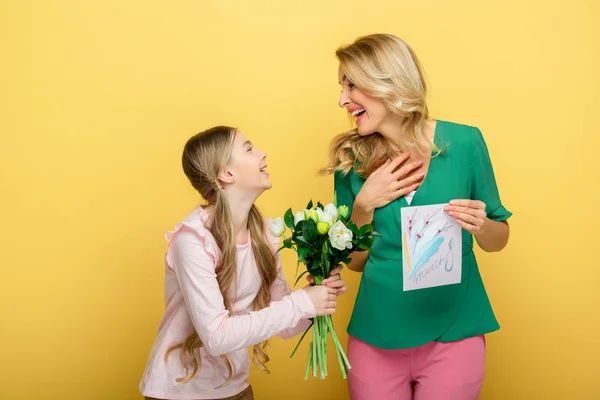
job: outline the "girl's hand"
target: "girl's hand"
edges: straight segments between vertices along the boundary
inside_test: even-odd
[[[317,316],[330,315],[335,313],[336,309],[336,294],[337,290],[323,285],[313,286],[308,285],[304,288],[299,290],[304,290],[309,296],[314,306]]]
[[[326,287],[337,289],[336,296],[344,293],[349,289],[345,285],[345,283],[341,277],[340,274],[343,268],[343,265],[339,265],[331,271],[331,276],[321,282],[321,286],[328,286]],[[311,275],[307,275],[307,281],[312,285],[314,285],[314,277]]]

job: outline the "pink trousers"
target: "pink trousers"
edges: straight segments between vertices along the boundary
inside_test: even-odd
[[[354,337],[349,336],[348,355],[352,367],[349,372],[348,383],[351,400],[478,400],[484,378],[485,356],[485,337],[481,335],[450,343],[432,342],[412,349],[390,350],[376,348]]]

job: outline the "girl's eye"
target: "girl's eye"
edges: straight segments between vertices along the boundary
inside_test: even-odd
[[[254,149],[253,148],[252,146],[250,147],[249,147],[247,151],[250,152]]]
[[[351,89],[353,89],[355,86],[353,83],[349,82],[348,83],[348,87]]]

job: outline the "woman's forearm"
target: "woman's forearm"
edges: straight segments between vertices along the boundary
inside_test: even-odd
[[[505,221],[500,222],[491,220],[487,217],[482,232],[476,235],[475,238],[481,249],[487,252],[495,252],[500,251],[505,248],[508,242],[510,229],[508,223]]]
[[[355,200],[351,218],[352,221],[359,227],[370,223],[373,221],[374,213],[374,208],[369,207],[363,200],[359,192]],[[369,254],[366,250],[359,252],[355,252],[350,255],[352,261],[348,264],[348,268],[357,272],[362,272]]]

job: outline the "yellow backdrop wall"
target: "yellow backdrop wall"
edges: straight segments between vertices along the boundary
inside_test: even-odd
[[[331,201],[332,179],[314,174],[324,161],[330,137],[350,127],[345,113],[337,107],[338,90],[334,49],[362,34],[385,31],[405,38],[422,58],[431,86],[432,117],[480,126],[490,149],[504,203],[514,213],[510,246],[500,254],[480,254],[482,273],[503,329],[488,337],[488,358],[483,400],[599,399],[600,270],[597,260],[599,181],[598,157],[600,122],[594,115],[600,105],[600,3],[594,0],[550,1],[330,1],[129,1],[7,0],[0,2],[0,141],[2,277],[0,281],[0,399],[139,399],[137,387],[162,311],[164,234],[199,201],[180,169],[180,153],[185,139],[198,131],[217,124],[234,124],[266,152],[275,187],[258,201],[266,215],[279,216],[289,207],[303,207],[309,198]],[[345,381],[334,371],[326,381],[303,380],[305,354],[288,359],[296,340],[272,340],[270,377],[254,370],[251,378],[258,399],[348,399]],[[335,320],[343,341],[360,276],[345,272],[350,291],[341,301]],[[285,272],[292,282],[295,264],[287,253]]]

